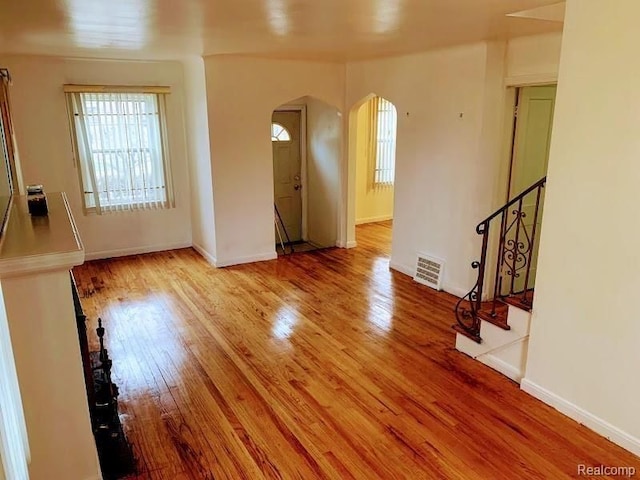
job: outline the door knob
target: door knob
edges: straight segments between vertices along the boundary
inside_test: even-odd
[[[296,185],[295,183],[294,188],[296,191],[301,189],[302,187],[301,185],[297,184]]]

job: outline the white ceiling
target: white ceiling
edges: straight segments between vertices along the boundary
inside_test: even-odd
[[[559,0],[0,0],[0,52],[124,58],[178,58],[185,55],[237,54],[344,61],[421,51],[434,47],[459,44],[487,39],[506,38],[561,30],[563,22],[506,15],[556,4]]]

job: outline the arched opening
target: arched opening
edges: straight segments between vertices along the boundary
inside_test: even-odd
[[[274,230],[276,249],[279,255],[335,246],[338,239],[340,180],[340,166],[342,131],[340,112],[337,108],[311,96],[305,96],[279,106],[273,112],[270,126],[273,156],[274,220]]]
[[[395,105],[387,99],[371,93],[355,105],[350,112],[350,122],[349,163],[355,174],[350,176],[350,189],[353,206],[349,211],[348,226],[356,229],[356,243],[358,231],[362,231],[366,228],[380,230],[381,249],[390,251],[391,235],[393,224],[393,216],[395,185],[396,157],[398,114]]]

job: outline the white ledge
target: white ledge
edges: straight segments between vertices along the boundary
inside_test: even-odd
[[[0,239],[0,278],[27,275],[56,270],[68,270],[83,263],[85,258],[84,249],[64,193],[47,193],[49,214],[40,218],[29,215],[25,196],[13,196],[5,228]]]

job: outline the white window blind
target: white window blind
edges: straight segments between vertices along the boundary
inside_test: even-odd
[[[0,479],[5,478],[9,480],[29,480],[28,463],[30,457],[26,427],[16,372],[7,319],[4,303],[0,300]],[[2,293],[0,288],[0,298],[2,298]]]
[[[392,103],[381,97],[375,97],[372,101],[374,108],[376,126],[375,124],[376,139],[375,146],[376,150],[375,154],[374,175],[373,182],[374,186],[378,186],[393,185],[395,172],[396,143],[397,123],[397,114],[396,109]]]
[[[76,149],[76,156],[79,166],[85,209],[94,210],[99,214],[107,212],[172,207],[174,202],[172,190],[169,157],[166,143],[165,94],[126,92],[84,92],[74,91],[67,94]]]

